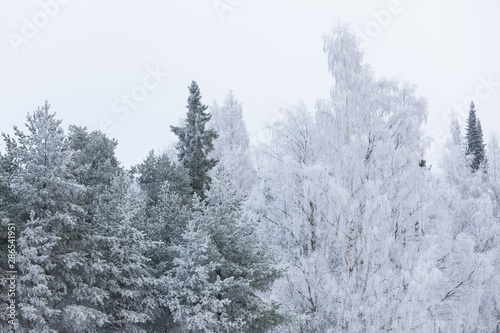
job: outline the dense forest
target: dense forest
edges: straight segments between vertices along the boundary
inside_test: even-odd
[[[343,24],[338,26],[324,39],[324,48],[333,81],[330,100],[319,100],[312,111],[302,104],[283,110],[278,120],[268,125],[269,140],[253,148],[243,120],[243,106],[231,91],[220,105],[206,106],[196,81],[189,84],[186,119],[180,126],[167,128],[177,136],[176,153],[151,151],[141,163],[125,170],[114,154],[118,143],[101,132],[73,125],[66,130],[47,102],[27,115],[25,128],[15,127],[12,135],[2,134],[6,150],[0,154],[1,279],[2,331],[29,332],[455,332],[496,332],[500,319],[500,146],[496,136],[485,142],[478,114],[472,102],[466,125],[451,117],[449,139],[437,166],[428,165],[425,153],[431,142],[423,133],[427,115],[426,99],[416,96],[416,86],[399,81],[375,78],[354,37]]]

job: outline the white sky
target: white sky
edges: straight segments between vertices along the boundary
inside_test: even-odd
[[[300,99],[312,108],[316,99],[329,97],[331,83],[321,37],[340,19],[350,22],[354,30],[368,31],[372,36],[364,49],[366,62],[370,63],[377,76],[398,77],[418,86],[418,93],[429,100],[428,133],[440,142],[439,132],[448,133],[447,115],[454,105],[470,102],[470,96],[478,95],[478,115],[487,134],[500,130],[500,45],[497,35],[500,31],[500,2],[493,0],[468,1],[464,0],[387,0],[343,1],[237,0],[101,1],[61,0],[21,1],[8,0],[0,2],[0,132],[11,132],[12,125],[22,126],[26,115],[47,99],[66,129],[69,124],[83,125],[97,130],[105,118],[114,129],[110,135],[119,140],[118,157],[125,166],[140,163],[150,149],[162,149],[175,140],[168,125],[176,125],[186,111],[187,87],[193,78],[200,85],[204,103],[221,102],[230,88],[243,105],[245,119],[253,142],[260,141],[265,123],[271,121],[281,108],[295,105]],[[141,93],[143,81],[155,67],[170,74],[159,84],[147,79],[151,90],[135,108],[125,107],[120,101],[122,94]],[[215,4],[226,4],[232,8],[219,16]],[[53,18],[43,12],[43,4],[53,4],[45,10],[53,11]],[[393,11],[390,17],[380,15],[378,23],[375,13]],[[40,25],[35,32],[26,27],[30,22]],[[465,118],[468,110],[463,107],[456,110]],[[494,82],[486,88],[481,80]],[[438,154],[430,151],[431,161]],[[127,108],[131,112],[120,120]]]

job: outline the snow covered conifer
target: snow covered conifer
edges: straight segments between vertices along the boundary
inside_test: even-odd
[[[206,112],[208,107],[201,103],[201,92],[196,82],[193,80],[189,88],[190,94],[188,98],[188,109],[186,122],[184,127],[179,127],[171,126],[172,132],[178,136],[179,141],[176,147],[178,152],[178,156],[179,160],[188,170],[192,192],[197,194],[202,200],[205,196],[205,190],[209,188],[210,178],[207,173],[216,165],[217,161],[207,156],[213,149],[213,140],[217,138],[217,134],[214,130],[206,129],[206,124],[211,118],[211,114]]]
[[[109,185],[114,174],[121,169],[118,161],[115,155],[115,150],[118,144],[116,140],[107,138],[106,135],[99,131],[94,131],[90,132],[84,127],[70,125],[68,139],[70,147],[73,151],[73,159],[72,172],[79,183],[85,186],[84,207],[86,211],[86,220],[91,222],[95,213],[96,199],[97,195],[103,192],[105,188]]]
[[[468,156],[470,162],[469,163],[472,170],[474,172],[478,171],[485,159],[485,147],[484,143],[482,130],[479,119],[477,117],[474,103],[471,102],[467,123],[466,132],[466,156]]]
[[[172,162],[166,154],[156,155],[152,149],[143,162],[133,168],[133,172],[138,175],[138,181],[141,187],[145,191],[147,198],[146,205],[148,209],[159,205],[163,194],[163,188],[167,182],[171,191],[179,196],[185,204],[190,197],[189,184],[189,178],[186,171],[183,167]],[[148,216],[151,214],[148,211]]]
[[[157,155],[151,150],[146,159],[140,164],[133,168],[133,173],[138,175],[137,179],[146,199],[145,208],[145,220],[147,237],[154,241],[163,242],[157,247],[148,252],[147,256],[152,260],[147,264],[154,270],[154,275],[164,282],[160,284],[159,293],[163,296],[167,294],[169,287],[164,278],[174,259],[174,255],[168,247],[175,241],[179,241],[187,223],[189,210],[186,206],[191,203],[191,196],[188,176],[185,168],[181,165],[173,164],[166,154]],[[155,312],[155,320],[149,329],[162,330],[173,325],[168,307],[163,303]]]
[[[95,219],[95,234],[91,237],[92,257],[91,273],[95,282],[96,291],[106,297],[97,302],[98,309],[107,315],[109,320],[104,328],[106,332],[147,332],[141,328],[143,324],[152,320],[152,311],[159,305],[154,296],[157,282],[147,264],[150,259],[145,256],[146,252],[157,247],[160,243],[149,240],[141,229],[144,229],[144,199],[140,194],[138,186],[134,185],[130,177],[125,174],[119,174],[112,179],[110,187],[100,196]]]
[[[481,123],[479,119],[477,121],[477,130],[476,134],[477,136],[476,140],[477,144],[475,156],[476,160],[475,161],[479,166],[481,168],[486,171],[487,166],[487,162],[485,150],[485,146],[483,137],[483,133]]]
[[[208,234],[198,228],[193,220],[190,220],[179,244],[172,246],[172,251],[178,255],[173,262],[173,267],[170,272],[171,276],[167,280],[169,285],[167,298],[167,302],[174,319],[182,330],[205,332],[214,332],[225,326],[221,320],[227,321],[227,314],[222,315],[224,305],[228,305],[229,300],[224,300],[218,296],[230,283],[231,279],[223,280],[215,277],[215,271],[221,267],[217,259],[220,258],[215,247]]]
[[[263,332],[277,325],[281,318],[277,313],[277,306],[273,303],[265,301],[260,294],[267,291],[280,273],[271,265],[268,252],[258,239],[256,228],[256,221],[243,213],[242,202],[232,189],[227,175],[218,169],[212,188],[208,191],[205,201],[195,204],[193,216],[183,237],[183,242],[174,248],[179,254],[171,271],[170,307],[174,318],[183,326],[197,331],[220,332]]]
[[[14,195],[18,198],[16,208],[19,219],[26,218],[19,226],[19,243],[18,268],[20,275],[18,281],[18,296],[20,329],[41,332],[51,332],[68,326],[67,315],[73,311],[72,305],[80,306],[79,316],[83,320],[95,320],[95,311],[87,306],[83,293],[86,262],[82,250],[82,240],[85,236],[86,228],[82,221],[83,210],[78,204],[84,188],[78,184],[71,172],[71,152],[60,124],[61,120],[56,120],[54,114],[49,113],[49,103],[43,106],[27,116],[27,127],[29,132],[25,134],[15,127],[15,138],[9,142],[10,153],[17,166],[11,175],[10,186]]]
[[[496,155],[498,146],[492,139],[489,157],[492,159],[492,171],[486,179],[474,175],[471,171],[475,158],[473,149],[468,156],[463,153],[463,139],[460,135],[458,122],[454,116],[451,124],[452,138],[444,151],[442,164],[445,182],[439,184],[442,212],[448,214],[449,222],[441,227],[451,228],[449,235],[442,234],[439,244],[443,252],[438,262],[440,277],[440,290],[443,290],[440,301],[435,303],[434,316],[438,317],[440,322],[439,328],[443,331],[493,331],[496,324],[491,318],[499,313],[499,305],[492,299],[499,299],[497,275],[490,273],[498,270],[498,261],[489,259],[498,257],[498,240],[500,233],[500,227],[498,223],[496,199],[498,191],[497,178],[497,162]],[[473,111],[469,119],[465,146],[466,150],[482,140],[477,141],[469,134],[480,129],[477,118],[475,130],[471,130],[474,117]],[[474,172],[483,166],[477,163],[478,168]],[[486,187],[491,185],[491,191]],[[471,111],[475,110],[472,104]]]

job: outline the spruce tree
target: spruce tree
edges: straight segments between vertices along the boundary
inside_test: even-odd
[[[189,87],[190,94],[188,98],[188,109],[186,122],[184,127],[179,127],[171,126],[172,132],[178,136],[180,142],[176,145],[179,160],[188,171],[190,178],[190,185],[193,193],[197,194],[201,199],[205,198],[205,190],[209,189],[210,179],[208,172],[217,164],[216,160],[208,157],[208,154],[214,149],[213,142],[218,136],[216,132],[205,128],[207,123],[211,118],[211,114],[206,112],[208,107],[201,103],[201,94],[197,82],[193,81]]]
[[[480,120],[478,118],[477,122],[476,139],[476,145],[475,158],[474,162],[479,166],[477,167],[482,167],[485,171],[486,167],[485,147],[482,128]]]
[[[470,105],[469,116],[467,121],[466,134],[466,145],[465,154],[469,161],[470,168],[474,172],[478,171],[483,164],[485,157],[485,145],[483,139],[483,134],[480,122],[476,114],[475,106],[472,101]]]

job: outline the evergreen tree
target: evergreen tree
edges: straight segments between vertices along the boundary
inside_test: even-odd
[[[5,213],[1,210],[3,206],[2,200],[2,196],[0,194],[0,245],[1,243],[0,252],[0,261],[1,259],[0,268],[0,310],[2,314],[0,317],[0,330],[7,331],[9,317],[6,317],[7,310],[7,306],[9,306],[9,300],[8,296],[9,290],[9,285],[7,281],[8,276],[7,271],[11,270],[8,266],[8,246],[9,242],[8,235],[8,227],[7,229],[8,220],[5,216]]]
[[[215,272],[222,265],[216,259],[220,257],[208,234],[197,227],[194,221],[190,220],[179,244],[172,246],[172,250],[179,256],[174,259],[173,267],[170,272],[171,276],[168,280],[169,287],[167,297],[167,302],[175,320],[182,331],[197,332],[214,332],[221,331],[220,328],[226,328],[224,324],[228,321],[227,315],[223,313],[224,306],[231,304],[229,300],[218,297],[230,284],[232,279],[221,280],[215,277]]]
[[[477,146],[475,154],[475,163],[484,170],[486,171],[487,165],[487,161],[485,151],[485,147],[482,128],[480,120],[478,118],[477,123],[477,130],[476,134],[477,136],[476,138]]]
[[[204,201],[195,204],[193,216],[183,236],[182,243],[172,248],[178,255],[170,272],[170,282],[169,305],[175,319],[185,328],[197,331],[214,332],[265,332],[280,323],[276,305],[263,299],[259,294],[268,291],[271,285],[279,275],[278,271],[272,267],[269,254],[264,246],[259,242],[256,227],[256,221],[245,214],[242,206],[243,202],[232,189],[228,176],[221,171],[217,171],[213,185]]]
[[[181,198],[183,203],[187,204],[190,198],[189,183],[189,177],[186,171],[182,166],[173,163],[165,153],[158,156],[151,150],[145,160],[140,164],[132,168],[132,173],[138,176],[137,178],[142,190],[144,190],[147,197],[146,205],[148,217],[153,213],[148,210],[159,205],[161,201],[165,184],[168,184],[170,190]]]
[[[192,193],[197,194],[202,200],[205,196],[205,190],[209,188],[210,178],[207,173],[216,165],[217,161],[207,156],[214,149],[213,145],[213,141],[218,136],[216,132],[205,128],[207,123],[211,118],[211,114],[206,112],[207,106],[201,103],[201,95],[200,90],[196,82],[193,80],[189,88],[190,94],[187,107],[188,109],[186,122],[184,127],[177,127],[171,126],[172,132],[178,136],[180,142],[176,145],[179,160],[188,171]]]
[[[169,248],[173,241],[178,241],[185,228],[189,211],[185,206],[190,203],[191,197],[189,182],[189,177],[184,167],[172,163],[165,153],[158,156],[151,150],[146,159],[140,164],[132,168],[146,199],[145,210],[145,220],[147,237],[162,244],[147,253],[147,255],[151,260],[148,264],[154,272],[155,276],[165,282],[163,278],[172,265],[175,256]],[[148,327],[156,331],[166,331],[174,325],[168,307],[162,305],[154,313],[155,321]],[[164,298],[168,291],[168,283],[162,283],[159,287],[160,298]]]
[[[469,116],[467,121],[466,134],[466,146],[465,153],[468,158],[471,169],[474,172],[478,171],[485,161],[485,146],[483,138],[483,134],[480,122],[476,114],[475,106],[472,101],[470,105]]]
[[[19,201],[14,195],[10,186],[11,181],[16,167],[13,151],[16,146],[16,142],[3,133],[3,138],[6,150],[5,154],[0,153],[0,242],[1,246],[0,251],[0,307],[3,314],[6,314],[6,308],[9,304],[9,300],[8,296],[9,288],[6,278],[8,277],[7,271],[13,271],[8,266],[8,246],[10,243],[8,237],[8,222],[14,222],[18,235],[20,231],[17,229],[20,225],[18,218],[20,214],[18,214],[17,205]],[[0,316],[0,330],[8,331],[8,318],[4,315]]]
[[[171,163],[169,159],[165,154],[156,156],[152,150],[143,163],[133,168],[134,173],[138,174],[138,182],[146,197],[145,216],[149,236],[154,240],[163,242],[161,249],[156,249],[152,255],[154,257],[153,264],[163,267],[168,266],[172,258],[167,256],[164,252],[166,246],[169,246],[172,241],[179,238],[184,229],[186,223],[185,219],[191,198],[189,188],[189,178],[186,171],[183,167]]]
[[[147,264],[151,260],[144,255],[160,244],[147,238],[144,230],[144,199],[128,175],[122,174],[114,177],[109,188],[100,196],[95,219],[95,232],[90,239],[89,245],[92,249],[91,272],[96,290],[94,294],[104,296],[96,299],[97,307],[101,312],[106,313],[108,320],[102,332],[147,332],[140,327],[152,320],[152,313],[159,306],[155,297],[157,281]]]
[[[11,183],[14,175],[18,168],[15,156],[15,152],[17,148],[17,142],[8,135],[2,134],[6,149],[6,154],[0,154],[0,206],[8,218],[12,219],[18,222],[28,216],[24,215],[19,215],[19,211],[16,206],[19,202],[19,200],[14,194],[11,187]]]
[[[61,120],[56,120],[54,114],[49,113],[49,104],[43,106],[27,116],[28,135],[15,128],[16,140],[12,139],[9,144],[12,160],[17,164],[10,179],[10,186],[18,201],[15,205],[19,218],[30,216],[19,227],[18,269],[20,273],[18,281],[18,297],[20,329],[41,332],[51,332],[70,326],[76,314],[83,321],[91,322],[96,320],[96,312],[87,306],[86,289],[84,278],[87,267],[82,244],[87,229],[82,220],[83,210],[78,204],[81,200],[83,187],[77,183],[71,171],[72,155],[63,131],[60,127]]]
[[[118,144],[116,140],[107,138],[106,135],[99,131],[88,132],[87,128],[73,125],[69,127],[69,133],[68,137],[69,145],[73,152],[72,172],[79,183],[85,186],[85,192],[83,205],[86,212],[86,220],[91,222],[95,213],[96,201],[97,195],[103,192],[106,187],[110,185],[112,179],[116,172],[121,170],[119,163],[115,155],[115,150]]]
[[[487,178],[477,177],[471,172],[470,157],[463,153],[464,145],[457,119],[453,116],[451,124],[452,139],[448,143],[444,152],[441,168],[443,171],[444,181],[436,182],[436,189],[441,199],[440,209],[450,221],[440,228],[451,229],[448,235],[442,233],[439,244],[442,254],[438,262],[438,268],[441,276],[439,289],[443,291],[439,301],[435,303],[434,316],[440,319],[439,328],[443,331],[475,331],[486,332],[493,331],[496,324],[491,320],[499,313],[499,304],[492,299],[498,299],[499,295],[497,274],[491,274],[487,272],[498,271],[498,261],[488,259],[498,257],[498,240],[500,228],[496,214],[497,170],[498,165],[496,155],[498,146],[493,139],[490,143],[489,157],[492,161],[492,171]],[[475,130],[480,131],[479,119]],[[486,188],[490,185],[491,189]]]

